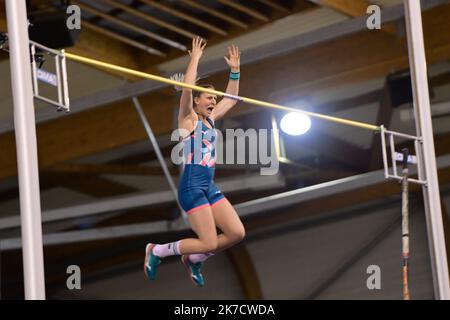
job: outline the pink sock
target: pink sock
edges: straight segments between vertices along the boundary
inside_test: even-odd
[[[198,254],[190,254],[189,256],[189,260],[194,263],[203,262],[209,258],[210,257],[214,255],[214,253],[202,253]]]
[[[174,255],[180,255],[179,249],[180,241],[182,240],[174,242],[163,244],[157,244],[153,249],[153,254],[161,258]]]

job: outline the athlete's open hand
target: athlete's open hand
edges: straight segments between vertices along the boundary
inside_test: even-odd
[[[239,48],[235,45],[230,45],[232,46],[228,47],[228,56],[225,56],[224,58],[232,70],[233,71],[239,71],[240,69],[240,53]]]
[[[206,41],[201,38],[202,37],[196,36],[198,37],[194,37],[192,41],[192,50],[189,50],[188,52],[192,59],[200,59],[203,53],[203,51],[206,45]]]

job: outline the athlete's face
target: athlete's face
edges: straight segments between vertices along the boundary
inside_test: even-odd
[[[210,116],[216,105],[217,101],[217,96],[212,94],[207,93],[203,93],[199,96],[194,98],[194,102],[196,106],[196,112],[206,117],[206,116]]]

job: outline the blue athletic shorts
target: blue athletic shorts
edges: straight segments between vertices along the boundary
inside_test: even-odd
[[[226,199],[222,193],[213,182],[214,172],[214,168],[207,167],[202,165],[194,164],[186,164],[179,184],[178,193],[179,201],[184,211],[188,214],[207,206],[213,206]]]

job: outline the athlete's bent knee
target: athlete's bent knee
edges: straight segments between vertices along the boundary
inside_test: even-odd
[[[218,245],[218,241],[216,237],[215,239],[213,239],[203,242],[203,248],[204,252],[211,252],[217,250]]]
[[[233,230],[227,235],[233,242],[237,243],[242,241],[245,237],[246,233],[244,228],[243,227],[241,228],[237,228]]]

